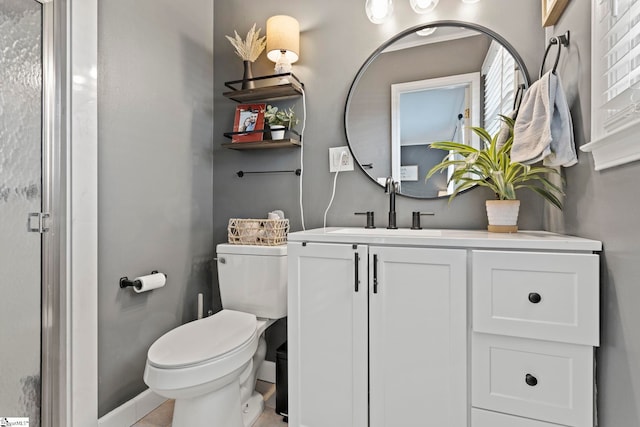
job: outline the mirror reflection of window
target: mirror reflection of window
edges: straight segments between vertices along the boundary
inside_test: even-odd
[[[520,82],[519,73],[516,67],[515,61],[511,54],[502,46],[494,40],[491,44],[488,52],[482,67],[482,73],[484,80],[484,127],[492,136],[500,129],[501,123],[499,115],[510,115],[514,108],[515,95],[517,87]]]

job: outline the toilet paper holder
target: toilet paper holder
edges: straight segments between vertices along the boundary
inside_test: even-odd
[[[134,287],[140,289],[142,285],[141,281],[139,280],[131,280],[126,276],[119,278],[119,284],[120,288]],[[155,274],[159,273],[156,269],[150,273]],[[168,277],[165,273],[160,273],[163,274],[166,278]]]

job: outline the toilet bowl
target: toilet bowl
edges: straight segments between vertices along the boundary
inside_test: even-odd
[[[218,245],[218,266],[223,306],[231,306],[209,317],[187,323],[168,332],[161,337],[149,348],[144,375],[144,380],[151,390],[160,395],[175,400],[173,427],[198,427],[203,426],[250,427],[263,411],[262,395],[254,391],[257,371],[264,360],[266,352],[264,332],[275,320],[286,315],[286,277],[281,277],[283,262],[286,270],[286,247],[265,248],[245,247],[238,245]],[[232,293],[226,292],[228,304],[225,304],[225,293],[222,288],[233,287]],[[256,316],[266,314],[274,318],[262,318]],[[281,294],[284,285],[284,300],[277,295]],[[270,293],[270,298],[264,298],[263,292]],[[233,246],[225,251],[225,246]]]

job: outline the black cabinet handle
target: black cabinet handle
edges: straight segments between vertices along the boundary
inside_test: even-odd
[[[537,385],[538,381],[536,377],[530,374],[526,374],[525,379],[526,384],[533,387]]]
[[[377,263],[378,259],[377,258],[377,254],[374,254],[373,257],[373,293],[377,295],[378,290],[378,286],[377,269]]]
[[[531,292],[533,293],[529,293],[528,298],[531,303],[536,304],[540,302],[541,300],[541,295],[535,292]]]
[[[354,260],[355,262],[355,292],[358,292],[359,290],[359,282],[360,284],[359,275],[359,255],[356,251]]]

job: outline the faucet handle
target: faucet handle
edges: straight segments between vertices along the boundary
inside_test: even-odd
[[[366,215],[366,229],[372,229],[376,228],[374,222],[374,212],[372,211],[368,211],[366,212],[356,212],[353,214],[358,215]]]
[[[424,215],[425,216],[433,216],[436,214],[432,212],[425,212],[415,211],[413,212],[412,213],[412,225],[411,229],[413,230],[417,230],[422,229],[420,222],[420,217]]]

